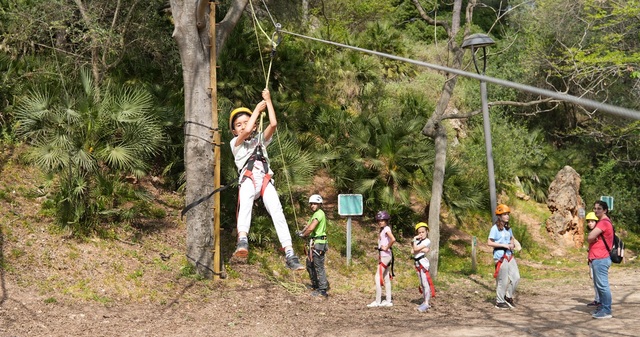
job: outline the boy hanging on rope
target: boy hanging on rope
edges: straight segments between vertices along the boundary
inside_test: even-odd
[[[277,125],[276,116],[269,90],[265,89],[262,93],[263,101],[257,104],[253,112],[244,107],[233,110],[230,115],[230,127],[234,137],[230,143],[236,166],[240,174],[237,222],[238,242],[233,258],[245,260],[248,255],[248,240],[247,236],[250,228],[252,211],[254,200],[262,198],[263,203],[273,222],[280,242],[285,251],[287,268],[297,271],[306,269],[300,263],[292,247],[292,240],[280,201],[272,180],[273,171],[269,168],[269,159],[265,148],[270,144]],[[268,112],[269,123],[264,130],[257,131],[257,119],[266,108]]]

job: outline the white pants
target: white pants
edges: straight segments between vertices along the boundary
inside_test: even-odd
[[[387,302],[392,302],[391,295],[390,267],[391,260],[392,260],[391,256],[381,256],[381,262],[385,264],[388,268],[385,268],[378,264],[376,273],[375,277],[376,291],[376,302],[380,303],[381,301],[382,293],[381,276],[384,283]]]
[[[257,170],[254,170],[254,180],[247,178],[241,183],[239,191],[239,206],[237,220],[237,232],[249,232],[251,224],[252,210],[255,199],[260,197],[263,179],[260,175],[255,174]],[[292,246],[292,240],[289,230],[277,192],[272,183],[268,183],[263,194],[262,199],[263,203],[273,222],[281,245],[283,247]]]
[[[515,258],[513,258],[509,261],[505,258],[502,263],[500,269],[496,278],[496,302],[501,303],[505,302],[504,296],[508,297],[513,298],[515,294],[515,291],[520,279],[519,270]]]
[[[429,271],[429,265],[428,261],[426,257],[414,263],[417,268],[417,272],[420,283],[422,289],[424,302],[428,305],[431,297],[431,288],[427,277],[427,273],[425,270]],[[421,266],[425,269],[419,267]]]

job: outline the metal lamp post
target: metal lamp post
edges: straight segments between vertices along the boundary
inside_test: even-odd
[[[494,171],[491,136],[490,121],[488,110],[487,95],[487,86],[485,80],[480,80],[483,120],[488,173],[490,196],[492,220],[495,220],[494,210],[496,210],[497,202]],[[479,75],[485,75],[487,59],[486,52],[486,47],[496,44],[487,34],[476,33],[469,36],[464,39],[462,44],[462,48],[470,48],[472,55],[474,65]],[[481,49],[483,54],[483,65],[481,70],[478,66],[475,53],[477,49]]]

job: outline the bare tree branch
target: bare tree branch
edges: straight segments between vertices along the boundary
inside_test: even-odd
[[[451,27],[450,27],[448,22],[434,19],[433,18],[429,16],[420,3],[419,0],[412,0],[415,6],[418,11],[421,18],[425,21],[431,25],[442,27],[444,28],[447,33],[448,36],[451,36]]]

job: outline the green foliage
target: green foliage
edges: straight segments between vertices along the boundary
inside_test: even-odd
[[[362,48],[399,56],[406,56],[408,51],[406,47],[406,42],[403,38],[402,34],[389,23],[382,23],[377,21],[373,23],[367,24],[366,29],[358,38],[358,45]],[[415,70],[411,65],[404,62],[383,58],[378,60],[382,64],[383,70],[383,77],[389,79],[395,79],[399,77],[411,76],[415,74]]]
[[[640,232],[640,202],[637,197],[640,192],[636,181],[632,180],[629,174],[619,168],[620,163],[616,160],[610,160],[603,163],[592,171],[588,172],[584,177],[583,197],[588,211],[596,200],[600,200],[600,196],[614,196],[614,209],[610,210],[609,214],[614,224],[632,231],[636,233]]]
[[[508,118],[493,113],[491,117],[491,130],[493,157],[496,183],[497,190],[522,191],[539,201],[545,200],[548,188],[558,170],[562,167],[554,157],[552,148],[546,143],[540,130],[530,130]],[[465,142],[460,150],[461,160],[474,169],[467,174],[468,179],[484,182],[483,186],[488,186],[486,175],[486,169],[481,169],[486,163],[486,155],[484,131],[481,123],[477,121],[469,132],[469,140]]]
[[[44,302],[48,304],[53,304],[57,303],[57,301],[55,297],[50,297],[44,300]]]
[[[368,22],[373,22],[378,21],[393,13],[394,7],[390,2],[373,2],[366,0],[336,0],[334,1],[316,2],[315,4],[312,2],[309,10],[312,17],[316,18],[320,26],[315,29],[325,37],[330,40],[341,41],[348,40],[351,33],[362,31]]]
[[[104,84],[103,90],[96,91],[88,72],[83,72],[75,87],[59,92],[60,86],[32,91],[16,108],[17,134],[31,143],[30,157],[36,165],[60,183],[54,195],[59,223],[64,227],[69,227],[76,233],[87,233],[105,217],[124,215],[132,210],[122,207],[122,203],[131,200],[143,200],[144,195],[125,181],[125,177],[137,178],[144,174],[149,158],[156,154],[163,139],[160,128],[153,114],[151,96],[138,88],[116,87]]]

